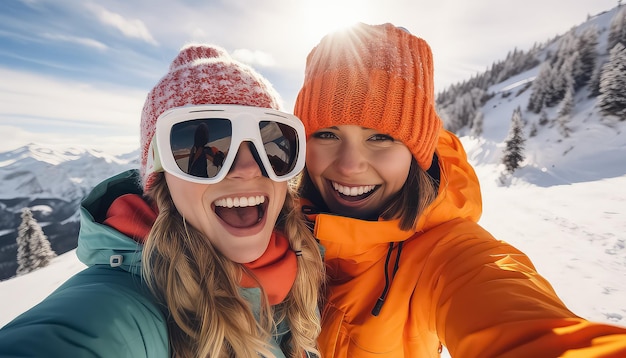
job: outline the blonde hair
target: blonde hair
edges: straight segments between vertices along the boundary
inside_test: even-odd
[[[261,316],[256,320],[249,304],[241,295],[239,284],[245,266],[231,261],[216,251],[202,233],[187,224],[174,206],[163,174],[159,173],[146,195],[157,204],[159,214],[144,245],[142,261],[144,276],[151,290],[168,309],[168,334],[173,357],[260,357],[274,357],[268,348],[268,341],[280,321],[287,320],[291,335],[280,343],[287,356],[302,358],[305,351],[318,354],[316,340],[320,330],[320,321],[317,309],[320,289],[324,276],[324,268],[317,243],[304,222],[293,191],[289,190],[276,227],[283,232],[288,239],[292,250],[299,251],[296,279],[286,299],[272,308],[262,290]]]

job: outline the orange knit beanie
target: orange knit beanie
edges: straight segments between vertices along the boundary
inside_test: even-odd
[[[294,112],[304,123],[307,137],[320,129],[337,125],[356,125],[375,129],[403,142],[409,149],[422,169],[426,170],[430,167],[442,122],[435,111],[433,68],[432,53],[428,44],[422,39],[412,35],[407,31],[391,24],[369,25],[360,23],[348,29],[329,34],[311,51],[307,58],[304,82],[295,103]]]

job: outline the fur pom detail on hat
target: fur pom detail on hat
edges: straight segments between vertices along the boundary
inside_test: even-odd
[[[307,137],[322,128],[339,125],[356,125],[375,129],[403,142],[407,146],[422,169],[427,170],[431,164],[442,122],[435,111],[433,60],[430,48],[424,40],[412,35],[406,30],[389,24],[379,25],[369,25],[360,23],[348,29],[329,34],[311,51],[307,58],[304,82],[296,100],[294,112],[304,123]]]
[[[282,106],[280,97],[269,82],[252,68],[231,58],[223,48],[213,45],[189,45],[182,48],[171,64],[169,70],[148,94],[142,111],[140,132],[141,158],[141,164],[140,168],[144,190],[148,188],[154,176],[146,172],[147,157],[150,144],[155,132],[157,118],[167,110],[186,105],[215,104],[237,104],[281,110]]]

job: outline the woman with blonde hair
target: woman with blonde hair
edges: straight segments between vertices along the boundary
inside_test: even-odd
[[[305,225],[289,182],[304,166],[304,128],[295,116],[280,111],[280,99],[270,84],[251,68],[231,59],[223,49],[215,46],[194,45],[183,48],[171,65],[169,71],[148,94],[141,118],[141,168],[116,175],[98,185],[81,205],[81,227],[77,255],[89,267],[74,276],[41,303],[0,329],[0,356],[93,357],[303,357],[318,353],[316,341],[320,328],[317,306],[319,289],[324,273],[319,247]],[[216,171],[200,175],[190,170],[187,162],[198,126],[209,128],[208,146],[216,147],[225,154],[222,166]],[[278,145],[289,149],[285,165],[274,166],[266,148]]]

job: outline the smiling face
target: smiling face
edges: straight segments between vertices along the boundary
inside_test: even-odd
[[[242,142],[234,163],[227,176],[217,184],[200,184],[187,182],[166,172],[165,176],[172,199],[177,209],[187,222],[204,234],[217,250],[234,262],[247,263],[255,260],[261,256],[266,249],[279,214],[282,208],[287,192],[287,182],[276,182],[262,175],[260,168],[253,156],[248,144]]]
[[[324,201],[332,212],[340,215],[364,219],[377,219],[387,201],[401,189],[408,176],[412,155],[405,145],[389,136],[373,129],[352,125],[341,125],[322,129],[312,134],[307,143],[306,167],[311,180],[320,193]]]

